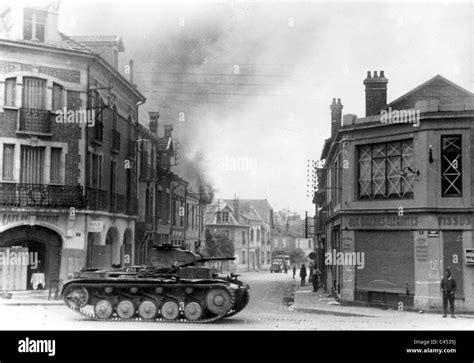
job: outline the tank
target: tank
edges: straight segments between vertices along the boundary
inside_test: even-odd
[[[232,316],[244,309],[249,300],[249,286],[238,279],[239,275],[233,274],[226,276],[219,275],[215,269],[205,266],[204,262],[219,260],[233,260],[235,257],[223,258],[207,258],[197,253],[167,245],[153,246],[149,254],[149,265],[141,266],[119,267],[107,270],[93,269],[83,269],[75,275],[74,279],[67,281],[61,289],[61,294],[67,306],[85,317],[96,320],[127,320],[193,323],[208,323]]]

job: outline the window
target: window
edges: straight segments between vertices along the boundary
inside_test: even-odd
[[[13,106],[13,108],[16,104],[15,100],[16,98],[16,78],[7,78],[5,81],[5,98],[4,102],[5,106]]]
[[[102,185],[102,156],[100,155],[95,154],[91,154],[91,184],[91,188],[96,189],[101,189]]]
[[[260,233],[260,229],[257,229],[257,242],[260,242],[261,238]]]
[[[39,184],[43,184],[44,158],[45,147],[34,147],[21,145],[21,154],[20,177],[20,183]]]
[[[409,169],[413,167],[413,144],[412,140],[405,140],[393,142],[358,146],[358,161],[359,165],[358,172],[358,195],[360,199],[366,199],[413,198],[413,183],[415,175]]]
[[[229,222],[229,212],[223,212],[222,215],[222,222]]]
[[[63,106],[63,87],[60,85],[55,83],[53,84],[52,105],[52,109],[53,111],[62,110]]]
[[[60,184],[61,182],[61,155],[62,149],[60,148],[51,148],[51,158],[50,179],[50,183]]]
[[[246,262],[246,252],[244,251],[242,251],[242,263],[245,264]]]
[[[14,179],[14,153],[15,145],[11,144],[4,144],[3,149],[3,180],[8,181],[13,181]]]
[[[242,244],[246,244],[246,235],[245,231],[242,231]]]
[[[163,205],[162,191],[158,189],[157,192],[156,209],[156,216],[158,217],[162,217],[162,203]]]
[[[441,136],[441,188],[443,197],[458,196],[462,196],[462,139],[461,135]]]
[[[46,81],[42,79],[26,77],[23,80],[23,94],[22,107],[26,108],[39,109],[45,109],[46,91]]]
[[[116,106],[114,106],[112,112],[112,128],[113,130],[117,130],[118,114],[118,112]]]
[[[45,38],[45,32],[46,12],[26,8],[28,9],[24,9],[24,25],[23,32],[24,40],[30,40],[44,42]]]
[[[255,229],[251,228],[250,233],[250,241],[253,242],[254,240],[254,230]]]

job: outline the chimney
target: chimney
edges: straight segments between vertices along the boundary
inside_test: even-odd
[[[343,106],[339,97],[336,104],[336,99],[334,97],[331,106],[330,104],[331,114],[331,137],[333,137],[341,126],[342,118],[342,110]]]
[[[167,124],[169,125],[164,125],[164,137],[166,138],[170,138],[172,137],[173,125],[171,125]]]
[[[239,223],[240,215],[240,203],[239,199],[234,197],[233,203],[234,215],[235,220]]]
[[[374,71],[372,78],[370,70],[367,73],[367,77],[364,81],[366,97],[366,116],[370,116],[378,114],[385,107],[387,103],[387,87],[388,79],[384,75],[384,71],[380,71],[380,75],[377,74],[377,71]]]
[[[149,128],[153,135],[158,136],[158,126],[159,112],[149,112]]]
[[[130,59],[129,62],[129,82],[133,84],[134,74],[134,63],[133,59]]]

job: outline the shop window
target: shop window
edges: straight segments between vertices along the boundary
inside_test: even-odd
[[[361,199],[392,199],[413,198],[413,183],[415,175],[409,171],[413,166],[413,140],[405,140],[393,142],[359,146],[358,151],[358,197]]]
[[[441,188],[443,197],[451,197],[453,196],[458,197],[462,196],[462,139],[461,135],[441,136]]]

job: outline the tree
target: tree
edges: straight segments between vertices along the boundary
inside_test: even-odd
[[[210,257],[233,257],[235,252],[233,241],[227,235],[222,233],[218,233],[213,235],[210,233],[206,233],[206,247],[204,251],[205,254]]]

